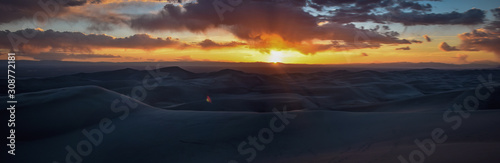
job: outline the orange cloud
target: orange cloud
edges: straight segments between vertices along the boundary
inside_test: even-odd
[[[330,50],[338,51],[345,50],[367,48],[378,48],[384,44],[412,44],[407,40],[398,38],[399,34],[397,32],[389,31],[386,27],[383,32],[376,31],[380,29],[368,29],[358,28],[351,24],[343,24],[335,22],[321,23],[325,22],[303,10],[301,5],[288,2],[280,2],[272,3],[257,1],[245,1],[235,10],[225,15],[222,21],[214,8],[212,1],[205,0],[201,0],[196,3],[179,6],[168,4],[162,10],[155,14],[148,14],[137,17],[131,20],[131,28],[138,30],[159,31],[163,30],[168,31],[178,31],[205,32],[210,29],[215,28],[224,29],[229,31],[235,36],[248,44],[250,48],[254,48],[264,52],[268,52],[272,49],[295,50],[305,54],[314,54],[321,51]],[[330,42],[329,44],[321,44],[315,43],[315,40]]]

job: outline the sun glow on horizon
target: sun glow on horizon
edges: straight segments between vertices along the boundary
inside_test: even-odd
[[[270,53],[270,55],[268,59],[268,62],[279,63],[283,62],[283,52],[281,51],[276,51],[272,50]]]

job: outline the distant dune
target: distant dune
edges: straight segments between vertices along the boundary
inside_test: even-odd
[[[287,105],[291,110],[332,110],[354,108],[357,112],[361,108],[367,108],[372,111],[382,105],[399,103],[403,104],[409,102],[424,106],[428,103],[433,103],[429,106],[441,111],[447,109],[456,101],[456,97],[468,90],[473,91],[480,82],[476,79],[478,75],[486,75],[500,76],[500,70],[447,70],[425,69],[390,71],[381,72],[368,70],[358,71],[339,70],[328,72],[302,73],[294,73],[267,75],[226,69],[214,72],[202,73],[196,73],[185,70],[179,67],[166,67],[158,70],[168,75],[162,77],[162,82],[153,90],[148,91],[148,96],[143,102],[152,106],[171,110],[236,111],[268,112],[274,107]],[[142,84],[142,79],[150,73],[146,70],[137,70],[129,68],[125,69],[90,73],[83,73],[45,78],[22,79],[18,80],[23,86],[18,88],[19,92],[32,92],[67,87],[91,85],[99,86],[126,95],[136,86]],[[215,103],[206,103],[205,99],[209,94]],[[499,106],[482,105],[481,107],[494,108]],[[426,106],[417,110],[432,110]],[[436,100],[437,96],[442,100]]]
[[[348,70],[358,71],[367,70],[387,71],[396,70],[423,69],[427,68],[438,69],[485,69],[500,68],[500,62],[485,61],[473,62],[466,64],[450,64],[429,62],[415,63],[404,62],[384,63],[374,63],[366,64],[360,63],[320,65],[316,64],[311,65],[307,64],[293,64],[254,62],[255,63],[217,62],[127,62],[123,63],[101,62],[81,62],[59,61],[33,61],[21,60],[17,61],[18,69],[18,77],[52,77],[72,74],[80,72],[87,72],[85,73],[116,70],[120,69],[131,68],[139,70],[143,70],[147,67],[153,68],[160,67],[166,67],[179,66],[187,70],[198,73],[207,72],[213,72],[229,68],[232,69],[252,73],[269,74],[292,73],[310,73],[323,71]],[[7,63],[6,61],[1,63]]]

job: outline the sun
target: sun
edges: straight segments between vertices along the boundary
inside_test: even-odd
[[[270,52],[270,57],[268,58],[268,62],[279,63],[283,62],[282,61],[283,53],[282,51],[274,51],[274,50]]]

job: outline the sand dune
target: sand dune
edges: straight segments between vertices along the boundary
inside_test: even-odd
[[[137,86],[148,72],[130,69],[95,73],[77,74],[50,78],[21,80],[27,93],[19,94],[18,117],[16,146],[19,157],[7,162],[76,162],[80,160],[84,162],[224,162],[230,161],[266,163],[289,162],[303,163],[308,162],[397,162],[400,155],[408,161],[411,151],[421,150],[415,141],[431,140],[433,130],[441,128],[448,139],[443,143],[434,142],[433,153],[425,156],[425,162],[500,162],[500,131],[495,129],[500,124],[499,93],[492,93],[489,99],[480,103],[478,110],[462,120],[458,129],[454,130],[455,121],[447,122],[442,115],[456,103],[462,103],[465,97],[473,95],[479,74],[492,74],[500,76],[498,70],[468,70],[458,71],[420,70],[385,72],[363,71],[359,72],[343,71],[271,75],[254,74],[231,70],[226,70],[210,73],[193,73],[175,67],[161,69],[171,75],[162,77],[162,82],[154,89],[148,90],[146,98],[142,101],[129,97],[130,90]],[[257,137],[263,129],[268,128],[273,119],[277,120],[276,124],[284,124],[284,128],[278,132],[274,131],[271,141],[264,143]],[[249,142],[248,136],[258,138],[263,149],[246,145],[242,149],[255,150],[255,158],[250,151],[246,153],[238,149],[242,142]],[[280,112],[286,109],[291,117],[283,119],[276,118],[280,113],[273,112],[273,108]],[[1,117],[8,117],[8,110],[0,110]],[[87,142],[91,149],[80,147],[82,142]],[[207,94],[211,97],[213,103],[205,102]],[[461,87],[447,87],[448,84]]]
[[[476,76],[492,74],[500,76],[499,71],[491,70],[440,70],[428,69],[384,72],[370,71],[348,71],[342,70],[330,72],[281,74],[273,75],[256,74],[227,69],[209,73],[195,73],[184,70],[179,67],[168,67],[158,70],[163,73],[168,74],[162,77],[162,81],[157,88],[148,92],[148,96],[143,102],[152,106],[177,110],[197,110],[254,111],[258,112],[269,111],[273,107],[287,104],[292,110],[311,109],[318,110],[345,109],[351,107],[358,108],[373,105],[378,105],[417,98],[424,99],[430,97],[447,98],[442,100],[444,105],[448,105],[453,98],[448,96],[449,92],[473,90],[479,82]],[[151,73],[145,70],[123,69],[119,70],[93,73],[82,73],[49,78],[20,80],[24,87],[20,87],[20,92],[29,92],[74,86],[95,85],[127,95],[133,87],[141,85],[144,77]],[[424,107],[428,101],[431,107],[436,106],[434,100],[421,100],[417,102]],[[206,96],[211,96],[214,102],[211,106],[204,103]],[[238,103],[243,103],[238,107],[234,107]],[[443,93],[443,97],[438,95]]]

